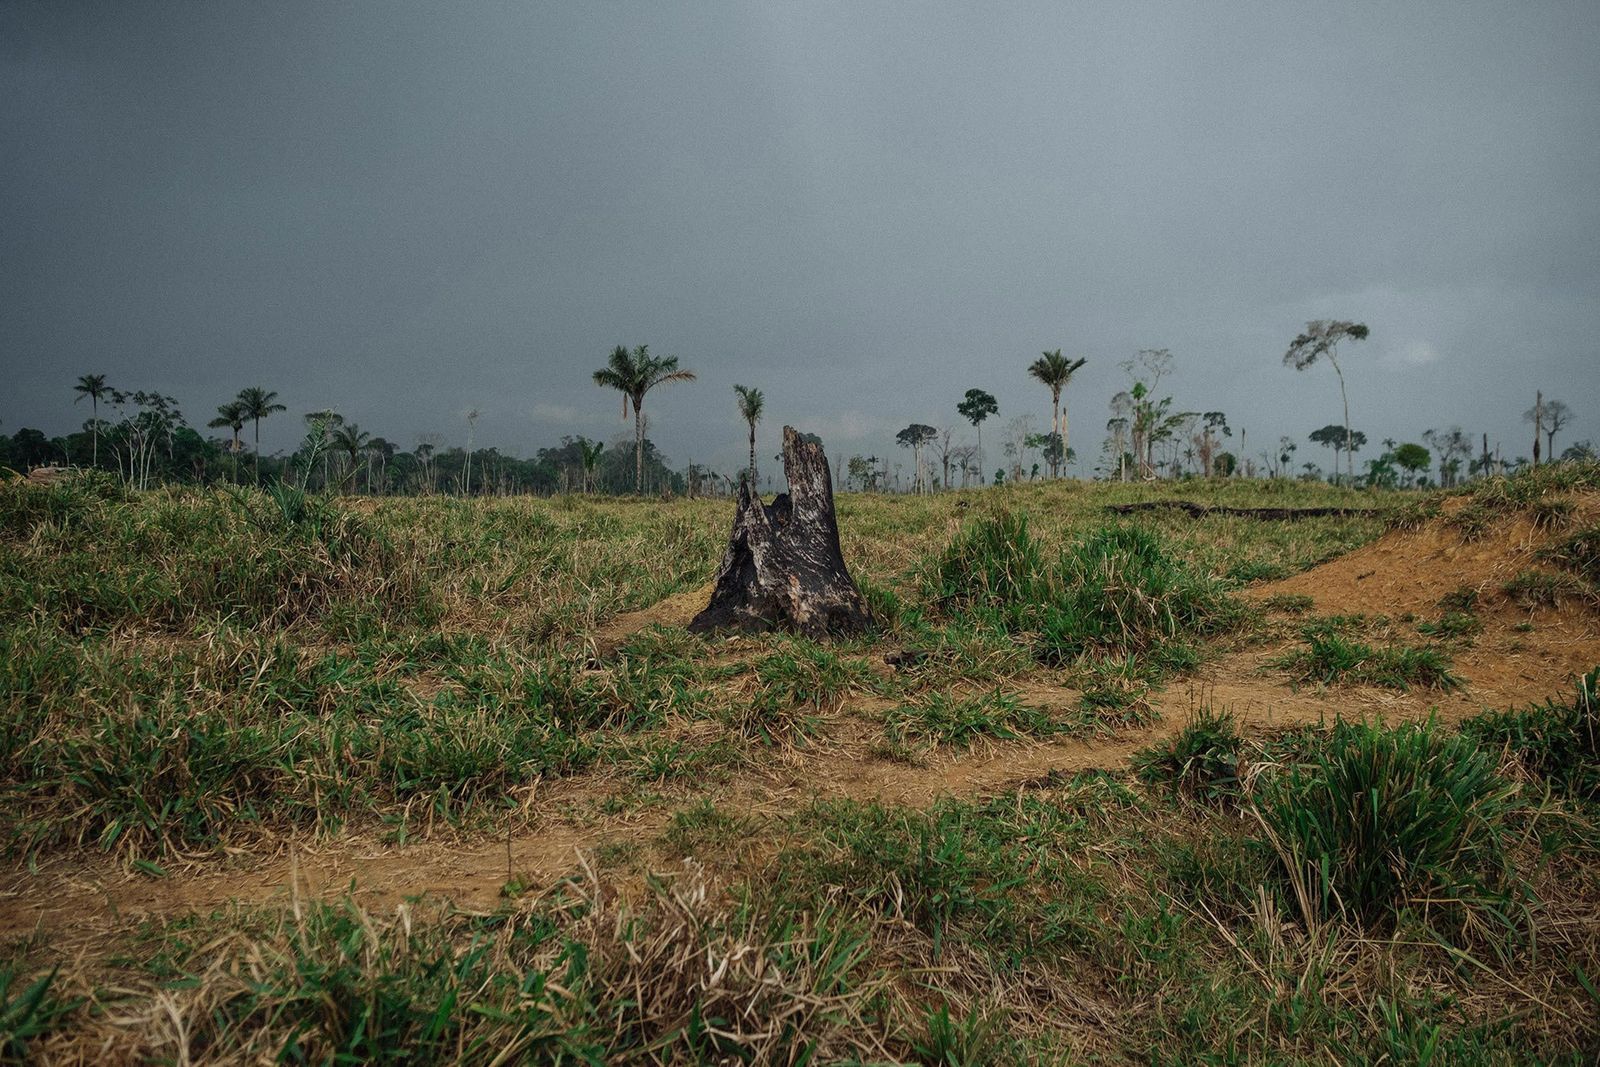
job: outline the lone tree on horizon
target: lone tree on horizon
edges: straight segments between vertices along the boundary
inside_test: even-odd
[[[963,401],[957,405],[957,412],[974,425],[977,432],[977,460],[981,486],[983,465],[981,439],[981,422],[998,412],[998,403],[992,394],[980,389],[968,389],[965,394]]]
[[[97,411],[98,400],[112,391],[106,383],[106,374],[91,374],[80,377],[73,388],[80,395],[74,399],[74,403],[78,402],[86,396],[91,399],[92,415],[90,426],[92,439],[92,455],[91,466],[97,467],[98,441],[98,429],[99,423]]]
[[[1524,421],[1536,424],[1536,432],[1542,432],[1546,438],[1546,456],[1549,461],[1554,461],[1556,457],[1553,446],[1553,437],[1572,421],[1573,414],[1570,408],[1562,401],[1557,399],[1545,400],[1541,401],[1535,408],[1528,409],[1523,415]]]
[[[1344,410],[1343,426],[1346,432],[1344,452],[1347,458],[1347,471],[1353,482],[1353,455],[1355,450],[1352,446],[1347,394],[1341,368],[1337,362],[1336,347],[1344,339],[1363,340],[1369,336],[1369,329],[1365,324],[1339,320],[1314,320],[1307,323],[1306,330],[1294,339],[1284,357],[1284,363],[1299,371],[1311,366],[1321,357],[1326,356],[1338,378]]]
[[[763,412],[764,396],[761,390],[735,384],[733,388],[736,394],[740,415],[747,422],[749,430],[749,479],[752,493],[756,493],[757,477],[757,469],[755,445],[756,424]]]
[[[274,413],[287,411],[286,405],[275,402],[278,395],[276,391],[268,391],[261,387],[249,387],[240,391],[236,401],[242,406],[244,417],[254,421],[254,479],[259,485],[259,422]]]
[[[644,426],[641,404],[649,390],[662,383],[695,380],[694,372],[679,369],[677,356],[660,358],[649,355],[647,345],[639,345],[631,352],[620,344],[611,351],[608,366],[592,373],[595,384],[617,390],[623,394],[623,418],[628,415],[630,402],[635,419],[636,453],[635,493],[643,492]]]
[[[1041,357],[1028,367],[1028,374],[1051,389],[1052,399],[1052,431],[1060,443],[1059,451],[1053,449],[1048,452],[1052,478],[1058,477],[1060,464],[1064,461],[1067,454],[1067,421],[1065,413],[1061,406],[1061,394],[1074,374],[1085,365],[1086,359],[1069,360],[1058,350],[1043,352]]]
[[[923,448],[937,438],[939,430],[929,425],[913,423],[902,430],[896,435],[896,441],[901,446],[913,450],[915,469],[915,491],[921,493],[926,491],[924,472],[921,452]]]

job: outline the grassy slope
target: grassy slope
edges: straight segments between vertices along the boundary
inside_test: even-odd
[[[517,900],[493,918],[440,915],[398,923],[339,907],[217,916],[126,936],[122,1010],[169,988],[197,1042],[272,1052],[298,1041],[315,1057],[341,1045],[364,1057],[402,1041],[426,1049],[425,1061],[486,1060],[509,1038],[547,1055],[633,1047],[638,1059],[714,1057],[720,1028],[760,1055],[809,1041],[822,1055],[996,1063],[1050,1055],[1234,1059],[1414,1058],[1430,1046],[1451,1060],[1541,1058],[1595,1039],[1585,985],[1596,972],[1594,940],[1570,933],[1594,890],[1593,816],[1580,798],[1511,810],[1549,916],[1538,957],[1523,925],[1441,947],[1428,916],[1404,907],[1382,937],[1296,914],[1292,885],[1276,882],[1258,824],[1237,805],[1197,805],[1184,795],[1092,777],[994,801],[944,802],[929,811],[835,802],[775,820],[688,805],[672,819],[660,855],[694,852],[711,870],[634,897],[637,925],[616,925],[617,904],[593,884]],[[944,609],[929,596],[929,569],[965,519],[1000,508],[1023,511],[1047,561],[1105,523],[1102,504],[1174,496],[1242,506],[1389,503],[1316,485],[1229,485],[1033,487],[922,498],[843,497],[846,558],[893,626],[884,640],[929,653],[928,668],[890,677],[871,669],[873,642],[829,648],[776,637],[736,663],[682,637],[641,634],[607,671],[580,672],[582,637],[600,620],[708,579],[730,514],[722,502],[383,501],[286,512],[265,498],[26,489],[0,503],[0,670],[4,847],[14,855],[89,846],[143,862],[245,846],[265,834],[444,821],[491,831],[505,824],[505,793],[534,780],[615,764],[642,778],[751,760],[809,733],[813,710],[867,690],[885,703],[886,744],[954,743],[1074,728],[1120,703],[1087,699],[1075,720],[1048,719],[1001,696],[948,697],[952,683],[995,685],[1046,670],[1004,626]],[[1383,522],[1359,517],[1274,524],[1154,513],[1138,519],[1186,574],[1218,587],[1295,571],[1377,536]],[[28,1010],[27,982],[52,961],[47,945],[14,945],[5,1026],[69,1045],[110,1033],[129,1051],[173,1050],[164,1022],[122,1028],[59,999],[76,986],[104,1001],[107,975],[90,967],[70,974]],[[699,963],[722,952],[757,968],[711,996]],[[1109,658],[1097,655],[1051,669],[1091,693]],[[1498,953],[1516,989],[1486,1003],[1480,962]],[[1257,756],[1267,765],[1315,759],[1325,738]],[[653,959],[649,1005],[627,998],[642,956]],[[639,863],[621,855],[592,878],[633,883]],[[1524,1008],[1507,1028],[1488,1024],[1508,996]],[[754,836],[783,843],[751,854],[728,846]],[[755,1024],[805,1005],[788,1028]],[[705,723],[689,744],[665,727]]]

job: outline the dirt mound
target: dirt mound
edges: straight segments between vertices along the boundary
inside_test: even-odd
[[[1259,601],[1278,594],[1304,594],[1312,597],[1318,612],[1332,614],[1437,614],[1440,598],[1463,587],[1477,592],[1484,601],[1494,601],[1504,583],[1523,571],[1537,566],[1536,551],[1560,537],[1562,532],[1540,529],[1529,512],[1505,516],[1471,541],[1449,519],[1470,503],[1466,497],[1448,500],[1443,514],[1414,530],[1396,531],[1367,546],[1289,578],[1258,587],[1251,595]],[[1600,518],[1600,493],[1585,493],[1576,499],[1571,524],[1588,525]]]
[[[1417,529],[1390,533],[1372,544],[1287,579],[1257,587],[1248,596],[1259,603],[1281,595],[1309,595],[1317,614],[1437,619],[1445,612],[1441,599],[1465,589],[1477,594],[1475,610],[1484,627],[1468,647],[1454,653],[1454,671],[1465,683],[1458,692],[1434,695],[1435,707],[1446,720],[1480,710],[1522,704],[1568,689],[1573,679],[1600,665],[1600,613],[1592,604],[1573,601],[1529,608],[1502,591],[1505,583],[1528,570],[1552,571],[1552,565],[1539,559],[1539,550],[1563,537],[1572,529],[1600,522],[1600,492],[1575,496],[1573,510],[1561,529],[1542,528],[1528,511],[1502,516],[1477,537],[1468,539],[1451,518],[1471,501],[1463,497],[1447,501],[1443,514]]]

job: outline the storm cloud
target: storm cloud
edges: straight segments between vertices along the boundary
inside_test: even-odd
[[[0,9],[0,428],[74,429],[86,415],[69,393],[77,375],[103,371],[114,385],[175,393],[195,424],[247,384],[277,389],[293,414],[329,406],[407,448],[423,433],[463,442],[466,411],[480,410],[474,440],[522,455],[569,434],[627,434],[616,398],[589,381],[613,345],[647,343],[701,376],[650,396],[651,435],[674,461],[738,466],[745,443],[730,384],[766,390],[765,447],[785,421],[821,432],[833,451],[883,453],[907,422],[961,426],[954,404],[973,386],[1047,425],[1049,396],[1023,370],[1045,348],[1089,359],[1067,394],[1075,447],[1092,459],[1126,358],[1141,348],[1171,348],[1178,407],[1224,411],[1260,445],[1340,420],[1333,374],[1282,367],[1286,344],[1311,317],[1358,318],[1373,332],[1347,359],[1353,424],[1374,440],[1456,423],[1519,456],[1531,450],[1520,416],[1540,387],[1579,411],[1556,445],[1600,435],[1600,4],[798,4],[8,3]],[[293,446],[300,420],[280,417],[262,425],[265,451]]]

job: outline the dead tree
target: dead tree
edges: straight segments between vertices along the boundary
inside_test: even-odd
[[[740,486],[734,523],[709,604],[691,622],[688,629],[697,633],[727,629],[751,632],[790,630],[812,637],[855,634],[867,628],[872,618],[845,564],[841,550],[829,468],[820,442],[784,426],[783,464],[790,492],[776,496],[771,505],[763,505],[747,479]]]

